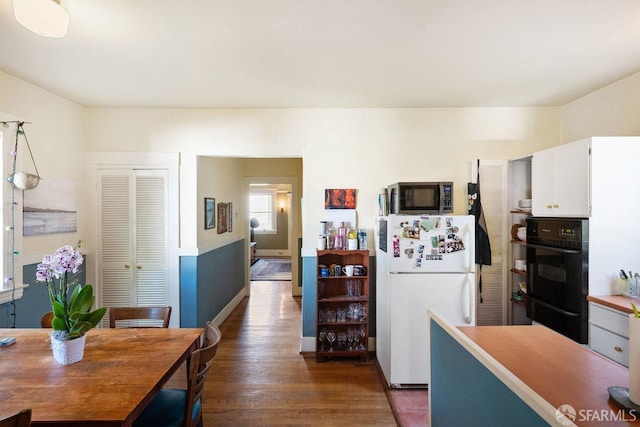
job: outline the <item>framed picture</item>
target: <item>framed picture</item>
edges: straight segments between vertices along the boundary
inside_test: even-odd
[[[218,203],[217,208],[218,213],[217,224],[218,228],[216,233],[221,234],[227,232],[228,226],[228,203]]]
[[[215,212],[215,198],[209,198],[205,197],[204,202],[204,228],[207,229],[215,228],[215,223],[216,219]]]
[[[228,232],[232,232],[233,230],[233,206],[232,202],[229,202],[228,205]]]
[[[356,189],[325,189],[325,209],[356,209]]]

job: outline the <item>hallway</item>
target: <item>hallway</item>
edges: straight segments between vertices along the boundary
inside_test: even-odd
[[[291,297],[290,282],[267,282],[253,281],[251,285],[251,298],[245,298],[221,326],[223,337],[207,381],[204,400],[204,426],[322,426],[397,426],[373,361],[363,362],[346,359],[317,364],[313,355],[306,357],[300,355],[301,299]],[[167,386],[179,386],[184,383],[184,371],[180,370]]]

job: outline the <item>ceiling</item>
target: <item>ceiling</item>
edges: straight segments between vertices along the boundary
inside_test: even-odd
[[[13,18],[12,0],[0,0],[0,70],[88,107],[233,108],[306,107],[475,107],[560,106],[640,70],[640,0],[208,0],[60,0],[71,16],[68,35],[61,39],[42,38],[20,26]]]

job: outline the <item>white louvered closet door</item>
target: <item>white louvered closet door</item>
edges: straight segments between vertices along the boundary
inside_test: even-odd
[[[508,257],[507,249],[507,233],[510,229],[507,216],[507,182],[508,162],[503,160],[480,160],[480,183],[481,201],[491,246],[492,266],[482,266],[482,304],[478,297],[477,304],[477,325],[505,325],[507,318],[507,269],[506,261]],[[475,182],[476,167],[472,171]]]
[[[168,305],[168,260],[167,183],[168,175],[166,170],[127,170],[99,170],[99,244],[98,276],[102,286],[101,304],[108,307],[117,306],[135,306]]]

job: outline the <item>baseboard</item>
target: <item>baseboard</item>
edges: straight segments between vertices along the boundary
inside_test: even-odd
[[[221,311],[212,321],[215,326],[219,327],[240,303],[245,296],[245,291],[243,288]]]
[[[272,250],[266,249],[257,249],[256,252],[256,257],[288,257],[292,256],[290,250],[286,249],[276,249]]]

